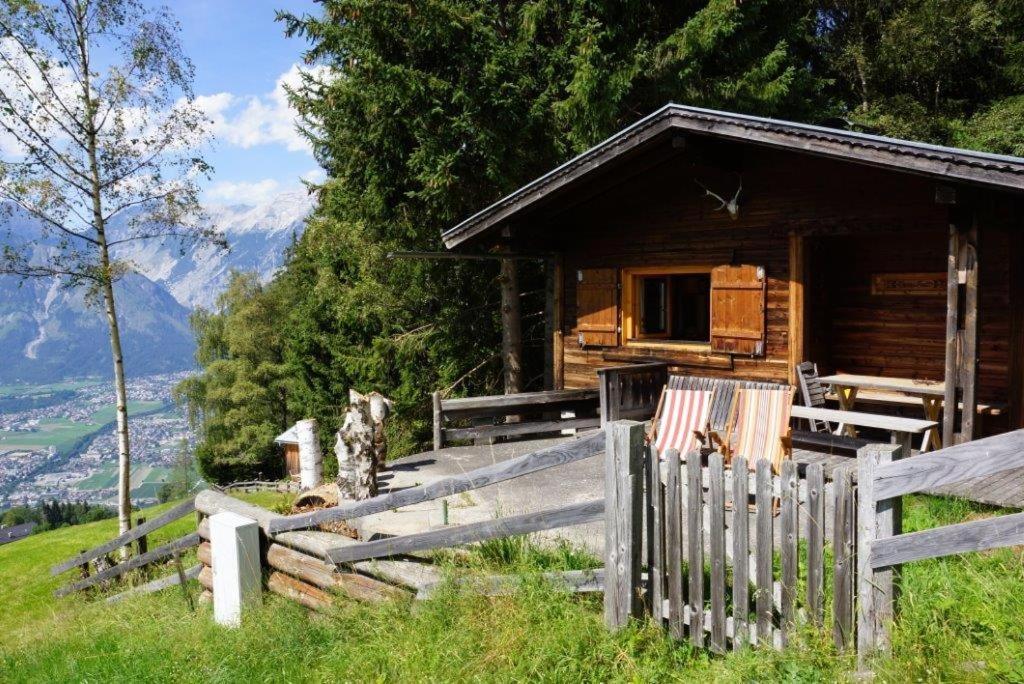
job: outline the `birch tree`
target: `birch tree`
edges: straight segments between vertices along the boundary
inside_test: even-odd
[[[192,87],[193,66],[181,49],[178,24],[166,8],[150,9],[137,0],[0,0],[0,150],[0,200],[10,212],[29,217],[42,226],[42,236],[10,222],[12,237],[0,260],[0,272],[27,278],[59,278],[64,286],[86,288],[87,300],[101,305],[109,328],[116,401],[119,521],[122,534],[130,528],[130,452],[125,374],[114,284],[132,265],[116,260],[117,245],[139,240],[177,240],[182,252],[201,240],[224,245],[222,238],[202,224],[197,182],[211,171],[201,154],[209,122],[195,103]],[[114,234],[109,229],[116,218],[119,228]]]

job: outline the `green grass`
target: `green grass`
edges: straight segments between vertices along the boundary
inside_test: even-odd
[[[98,431],[101,427],[114,420],[116,407],[112,405],[96,410],[90,417],[88,422],[80,423],[61,418],[48,419],[40,421],[39,430],[35,432],[7,433],[0,434],[0,449],[6,449],[22,447],[40,449],[52,446],[63,452],[70,448],[80,439]],[[133,401],[128,404],[129,414],[145,412],[161,407],[161,402],[141,401]]]
[[[177,588],[110,606],[77,598],[54,601],[49,593],[59,580],[49,578],[44,568],[79,549],[107,538],[117,523],[105,521],[93,525],[55,531],[0,548],[0,596],[5,596],[5,610],[0,612],[0,681],[214,681],[558,681],[832,681],[850,679],[855,666],[852,656],[835,653],[826,637],[807,630],[783,654],[752,649],[718,658],[673,642],[651,624],[641,622],[613,636],[603,628],[600,598],[571,596],[550,588],[536,577],[541,569],[591,567],[595,560],[566,546],[543,550],[523,539],[484,545],[478,553],[451,555],[448,570],[453,573],[508,571],[523,575],[516,594],[485,599],[449,586],[431,600],[414,606],[404,600],[371,606],[342,599],[329,615],[312,615],[289,601],[268,595],[262,607],[248,614],[240,630],[221,629],[212,623],[209,605],[190,614]],[[901,618],[893,637],[893,657],[874,662],[878,681],[1024,681],[1024,558],[1019,548],[911,564],[905,567]],[[916,497],[907,502],[907,530],[970,519],[989,512],[967,504]],[[270,508],[280,497],[266,493],[246,497]]]
[[[9,396],[37,396],[50,394],[54,392],[71,390],[72,391],[101,384],[106,381],[96,378],[89,378],[85,379],[35,385],[23,384],[0,385],[0,397]]]

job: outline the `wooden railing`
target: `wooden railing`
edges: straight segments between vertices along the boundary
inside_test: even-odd
[[[962,553],[1024,544],[1024,512],[903,534],[901,528],[901,496],[1024,467],[1024,429],[901,460],[901,447],[879,445],[863,449],[858,453],[858,621],[858,655],[862,660],[877,651],[887,650],[890,644],[889,628],[895,616],[899,566],[904,563]]]
[[[654,415],[662,390],[668,381],[668,364],[659,362],[651,362],[598,369],[601,415],[602,425],[619,419],[648,420]]]
[[[183,576],[195,576],[198,572],[198,567],[182,570],[178,556],[181,552],[199,545],[200,541],[198,534],[190,533],[151,550],[147,548],[146,540],[149,534],[193,513],[195,509],[194,499],[188,499],[153,519],[143,523],[116,538],[81,553],[51,568],[51,575],[57,575],[75,568],[80,568],[80,578],[57,589],[54,594],[59,597],[107,583],[130,572],[173,558],[179,566],[175,573],[130,590],[133,593],[152,591],[179,583]],[[109,559],[111,553],[137,541],[139,554],[95,572],[90,572],[90,564],[99,559]]]
[[[597,427],[600,423],[598,415],[599,399],[597,389],[550,391],[449,399],[443,399],[438,391],[433,394],[434,450],[440,449],[452,441],[532,436],[548,433],[556,434],[564,430],[581,430]]]

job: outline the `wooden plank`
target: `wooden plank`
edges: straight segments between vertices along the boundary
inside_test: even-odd
[[[195,510],[193,498],[178,504],[161,515],[107,542],[56,565],[51,568],[51,575],[56,575],[113,551],[191,513]]]
[[[804,237],[795,231],[789,234],[789,283],[788,334],[787,341],[789,385],[797,386],[796,366],[805,360],[805,333],[804,329],[805,311],[805,270],[806,262]]]
[[[270,544],[265,555],[267,565],[314,586],[324,589],[336,590],[353,599],[364,601],[380,602],[402,598],[407,595],[405,591],[391,584],[366,576],[350,572],[339,572],[336,567],[320,559],[278,544]]]
[[[836,648],[842,652],[853,645],[854,631],[854,539],[855,511],[854,506],[853,467],[842,467],[833,472],[834,515],[833,534],[834,570],[833,576],[834,614],[833,635]]]
[[[679,641],[685,638],[683,613],[682,532],[682,515],[683,507],[679,451],[670,448],[665,455],[667,464],[666,489],[666,539],[665,546],[668,586],[668,606],[669,628],[671,636]]]
[[[718,653],[726,653],[726,632],[725,570],[726,562],[725,491],[723,458],[720,454],[714,453],[709,456],[709,507],[710,559],[711,579],[710,583],[711,599],[711,637],[710,642],[711,650]]]
[[[877,540],[886,539],[900,533],[902,512],[900,498],[879,500],[874,496],[875,472],[880,465],[900,458],[903,447],[892,445],[871,445],[858,451],[857,570],[857,650],[859,662],[863,663],[874,653],[887,650],[889,646],[889,626],[894,616],[894,606],[898,580],[898,570],[894,568],[875,569],[872,565],[871,550]]]
[[[181,581],[179,574],[176,570],[173,573],[127,590],[123,592],[106,598],[105,603],[116,603],[132,596],[151,593],[170,587],[179,585]],[[203,566],[202,564],[197,564],[184,571],[185,579],[197,579]]]
[[[616,421],[607,427],[605,470],[605,571],[604,613],[606,626],[613,630],[624,628],[630,619],[642,615],[640,585],[642,534],[643,458],[644,424],[632,421]]]
[[[791,460],[785,460],[782,465],[781,482],[781,494],[782,500],[780,520],[781,532],[780,546],[781,566],[781,619],[783,646],[787,644],[796,622],[796,609],[795,598],[797,586],[798,546],[798,498],[796,464]]]
[[[914,561],[974,551],[980,551],[1024,544],[1024,512],[973,521],[905,534],[875,541],[871,549],[871,567],[877,569]]]
[[[652,444],[648,449],[647,464],[648,536],[647,540],[648,556],[648,572],[649,580],[647,593],[653,619],[657,625],[662,626],[664,618],[662,609],[665,591],[664,572],[665,567],[664,556],[664,500],[660,474],[660,456]]]
[[[686,455],[687,487],[686,531],[688,546],[687,554],[689,577],[688,589],[689,593],[689,604],[693,620],[690,626],[690,640],[692,645],[699,648],[704,644],[703,622],[704,608],[703,508],[703,496],[701,460],[698,451]]]
[[[553,318],[554,326],[552,339],[553,369],[553,389],[558,390],[564,389],[565,380],[564,375],[564,363],[565,359],[563,331],[564,327],[564,257],[559,255],[552,260],[553,276],[555,284],[553,295]]]
[[[791,414],[794,418],[805,419],[812,419],[897,432],[904,432],[919,434],[938,425],[935,421],[861,412],[794,405]]]
[[[819,377],[822,383],[832,385],[838,385],[866,390],[875,390],[899,392],[915,396],[943,397],[945,384],[940,381],[925,381],[917,379],[861,375],[853,374],[836,374]]]
[[[732,499],[733,503],[732,531],[733,537],[733,623],[735,627],[735,635],[732,647],[736,650],[749,643],[749,538],[748,486],[749,475],[746,457],[736,457],[732,462],[733,485]]]
[[[266,529],[270,534],[312,527],[322,523],[347,520],[448,496],[509,480],[525,475],[591,457],[604,451],[605,439],[603,432],[597,432],[577,440],[557,445],[505,461],[488,465],[467,473],[453,476],[428,484],[374,497],[363,501],[347,503],[335,507],[304,514],[275,518],[269,521]]]
[[[773,559],[773,503],[772,480],[770,464],[767,460],[761,459],[756,462],[756,495],[755,499],[756,509],[756,570],[755,574],[756,586],[755,598],[757,621],[757,630],[762,639],[762,644],[770,646],[771,644],[766,635],[770,635],[773,622],[773,575],[772,571]]]
[[[811,464],[806,471],[807,499],[806,503],[808,524],[807,550],[807,573],[806,577],[807,593],[807,607],[812,623],[819,628],[823,623],[824,556],[825,518],[825,493],[824,470],[821,464]]]
[[[582,524],[601,520],[604,515],[604,500],[598,500],[569,505],[564,507],[464,525],[347,546],[328,551],[327,556],[331,561],[339,564],[461,545],[498,538]]]
[[[934,489],[966,480],[990,475],[1014,468],[1024,467],[1024,429],[1006,433],[946,448],[926,454],[886,464],[880,464],[875,473],[873,493],[877,501],[905,494]]]
[[[562,430],[575,429],[579,430],[599,427],[601,423],[600,418],[596,417],[577,418],[531,421],[524,421],[516,423],[493,424],[484,424],[463,428],[447,428],[443,430],[445,442],[460,440],[481,439],[557,432]]]
[[[142,555],[136,556],[124,562],[92,575],[88,578],[67,585],[58,589],[54,592],[56,597],[61,597],[71,593],[119,576],[129,571],[143,567],[161,559],[171,556],[174,552],[198,546],[201,540],[198,533],[191,533],[154,549]]]

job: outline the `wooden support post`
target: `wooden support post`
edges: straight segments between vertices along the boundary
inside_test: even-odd
[[[624,627],[631,617],[639,617],[643,611],[640,594],[641,582],[643,496],[643,444],[644,424],[633,421],[619,421],[609,425],[606,431],[605,509],[605,581],[604,608],[606,625],[614,630]]]
[[[804,324],[805,310],[805,240],[803,236],[792,232],[789,237],[789,267],[788,348],[788,367],[789,384],[797,386],[796,366],[805,360],[805,328]]]
[[[440,391],[434,391],[432,395],[433,429],[433,447],[435,451],[439,450],[444,446],[443,433],[443,427],[442,423],[443,417],[441,405],[441,395]]]
[[[958,361],[959,347],[958,341],[959,319],[959,284],[958,273],[959,233],[955,222],[951,220],[949,225],[947,261],[947,303],[944,376],[945,386],[943,420],[942,431],[943,445],[947,447],[954,445],[956,417],[958,374],[959,365]]]
[[[544,373],[545,389],[553,390],[562,388],[563,384],[562,310],[562,274],[561,257],[555,257],[545,260],[545,318]]]
[[[553,389],[563,390],[565,385],[564,376],[564,339],[563,335],[564,319],[564,271],[563,260],[561,256],[553,260],[554,297],[553,302],[553,316],[554,328],[552,336],[553,362]]]
[[[874,490],[876,470],[879,466],[900,459],[903,453],[903,446],[872,444],[858,450],[857,541],[857,643],[858,661],[862,666],[873,653],[889,650],[889,628],[895,615],[899,570],[898,566],[872,569],[871,552],[875,542],[902,533],[902,508],[900,496],[876,502]]]

